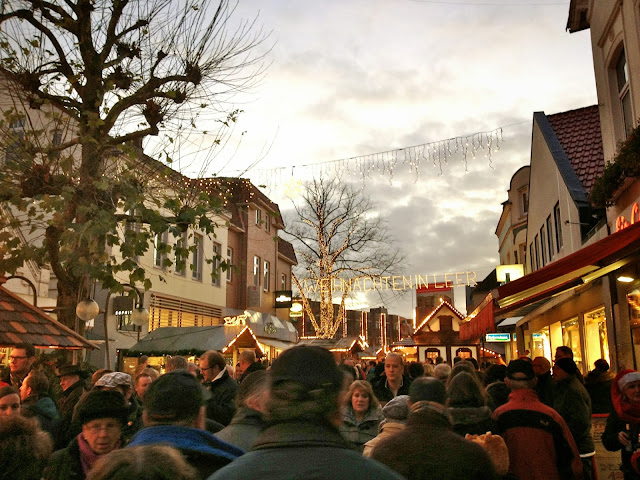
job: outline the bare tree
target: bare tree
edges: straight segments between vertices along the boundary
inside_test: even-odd
[[[302,297],[304,307],[319,338],[333,338],[345,318],[346,310],[345,303],[360,280],[380,278],[395,274],[402,266],[403,258],[393,241],[384,220],[375,213],[375,206],[363,192],[346,183],[335,179],[329,180],[319,179],[305,184],[299,204],[294,203],[296,217],[289,220],[286,232],[293,238],[293,243],[299,259],[298,274],[291,276]],[[320,318],[316,319],[309,302],[309,296],[316,296],[320,303]],[[340,307],[337,318],[334,314],[333,300],[335,291],[340,291]]]
[[[127,274],[129,283],[143,282],[148,289],[151,280],[135,259],[146,251],[157,236],[169,232],[179,239],[192,225],[212,235],[215,226],[211,214],[221,209],[222,202],[218,195],[208,195],[187,178],[164,166],[172,163],[176,140],[194,133],[211,137],[211,146],[221,143],[217,132],[206,131],[202,120],[216,118],[222,127],[232,124],[239,112],[228,104],[232,95],[251,86],[263,73],[263,55],[256,49],[266,38],[253,21],[237,21],[232,17],[235,7],[225,0],[5,0],[0,7],[0,71],[2,107],[0,131],[4,132],[5,162],[0,172],[3,231],[0,241],[0,269],[12,272],[25,261],[50,266],[57,279],[59,319],[73,328],[77,298],[86,294],[90,279],[113,291],[123,290],[115,275]],[[157,137],[155,160],[142,154],[142,140],[150,136]],[[175,249],[179,269],[188,253],[184,243],[177,242]],[[37,241],[19,241],[13,233],[20,230],[26,237],[44,232]],[[117,247],[122,257],[111,254]]]

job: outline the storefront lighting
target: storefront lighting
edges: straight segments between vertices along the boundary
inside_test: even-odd
[[[628,276],[620,275],[622,276],[618,276],[617,279],[619,282],[626,283],[630,283],[634,281],[634,278]]]

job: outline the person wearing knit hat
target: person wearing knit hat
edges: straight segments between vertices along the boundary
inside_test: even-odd
[[[85,395],[76,412],[77,418],[82,427],[82,432],[73,439],[66,448],[56,451],[51,457],[43,474],[43,480],[83,479],[87,476],[96,461],[102,456],[120,447],[122,442],[121,433],[127,417],[127,411],[122,394],[116,391],[108,391],[92,390]]]
[[[379,426],[379,434],[374,438],[368,441],[364,445],[363,456],[370,457],[374,447],[382,440],[404,429],[406,424],[406,420],[409,412],[408,401],[409,395],[398,395],[388,402],[382,409],[383,419]]]
[[[326,349],[315,346],[296,346],[282,352],[275,360],[269,372],[271,392],[267,401],[267,426],[258,437],[251,450],[214,474],[209,480],[232,480],[250,478],[286,478],[328,480],[346,479],[355,480],[390,480],[403,478],[386,467],[363,457],[358,451],[352,449],[338,428],[342,420],[340,413],[346,391],[345,374],[337,365],[333,354]]]
[[[591,479],[593,475],[593,457],[595,453],[595,447],[591,431],[591,417],[592,413],[591,400],[583,384],[577,377],[578,368],[573,359],[565,357],[556,360],[552,368],[553,378],[556,383],[552,407],[561,415],[567,424],[573,436],[582,460],[584,479]]]
[[[497,478],[491,459],[482,447],[464,438],[453,431],[451,420],[446,404],[446,390],[442,382],[434,378],[420,377],[412,382],[409,388],[409,412],[405,428],[398,434],[390,436],[380,441],[373,450],[371,458],[389,466],[409,480],[436,479],[451,479],[455,478],[481,480]]]
[[[628,369],[623,369],[617,374],[612,383],[611,390],[613,409],[609,414],[604,431],[601,437],[603,446],[610,451],[616,451],[621,450],[621,468],[625,480],[640,480],[640,455],[636,452],[640,446],[638,441],[640,433],[640,372]]]

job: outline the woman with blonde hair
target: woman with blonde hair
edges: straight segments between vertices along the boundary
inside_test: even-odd
[[[364,448],[364,444],[378,435],[378,427],[383,418],[380,405],[378,400],[375,396],[371,386],[367,381],[357,380],[350,385],[346,398],[345,409],[343,413],[343,421],[340,429],[344,436],[362,452]]]

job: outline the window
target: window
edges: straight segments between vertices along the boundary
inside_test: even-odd
[[[154,254],[153,263],[154,267],[159,268],[165,268],[165,263],[168,239],[168,233],[166,232],[156,234],[154,239],[154,243],[153,256]]]
[[[9,122],[9,130],[5,150],[5,162],[10,162],[17,161],[24,152],[24,143],[25,135],[24,128],[26,124],[26,117],[22,116],[18,116]]]
[[[271,217],[267,212],[265,220],[265,230],[266,232],[270,232],[271,228]]]
[[[257,208],[256,211],[256,225],[260,226],[262,223],[262,213],[261,209]]]
[[[554,210],[555,235],[556,245],[556,252],[560,251],[563,245],[561,218],[560,212],[559,203],[556,203]]]
[[[140,230],[140,224],[135,221],[137,219],[135,210],[129,210],[126,214],[130,217],[125,222],[125,243],[129,243],[129,239],[132,237],[136,238],[135,237]],[[135,254],[132,258],[137,263],[139,260],[139,255]],[[130,244],[134,244],[131,241]]]
[[[226,257],[227,269],[226,274],[227,282],[231,282],[232,281],[233,265],[233,250],[231,247],[227,247],[227,259]]]
[[[281,290],[287,290],[287,278],[286,274],[282,274],[281,277]]]
[[[270,262],[268,261],[264,261],[263,270],[263,283],[264,291],[270,291]]]
[[[628,66],[624,49],[621,52],[615,67],[616,71],[617,86],[622,115],[622,124],[625,134],[625,139],[629,136],[633,128],[633,120],[629,82],[629,77]]]
[[[533,247],[533,243],[529,245],[529,258],[530,270],[532,273],[535,269],[534,262]]]
[[[192,259],[191,264],[192,278],[200,281],[202,280],[203,260],[203,240],[201,235],[194,234],[193,245],[193,249],[191,253],[191,257]]]
[[[545,266],[547,261],[546,254],[546,245],[545,238],[546,240],[545,226],[543,225],[540,230],[540,238],[541,256],[542,264],[543,268]]]
[[[53,132],[52,139],[52,143],[54,146],[58,146],[62,144],[62,142],[63,134],[61,130],[56,130]]]
[[[528,190],[527,188],[523,188],[518,191],[519,199],[519,207],[520,215],[521,217],[527,214],[528,210],[529,201],[528,198]]]
[[[188,251],[185,250],[188,248],[187,238],[187,234],[185,231],[180,238],[176,241],[175,264],[175,273],[182,276],[186,276],[186,265],[188,258]]]
[[[260,285],[260,264],[261,260],[259,256],[254,256],[253,269],[253,285],[257,287],[258,286]]]
[[[549,215],[546,220],[546,230],[547,238],[546,238],[549,256],[549,261],[551,261],[553,254],[552,232],[552,230],[551,215]]]
[[[214,275],[212,278],[212,284],[219,287],[221,284],[221,278],[222,274],[221,269],[221,245],[215,241],[213,244],[213,255],[212,270]]]
[[[535,259],[536,269],[540,269],[539,247],[539,239],[538,235],[536,235],[534,240],[535,250]]]

